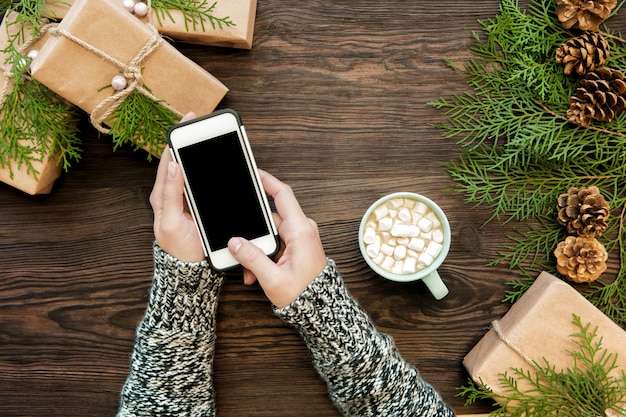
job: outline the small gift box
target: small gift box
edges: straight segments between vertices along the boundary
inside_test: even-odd
[[[19,165],[15,160],[11,160],[8,165],[0,168],[0,181],[22,191],[31,195],[42,194],[47,194],[51,191],[55,181],[61,174],[62,170],[62,166],[57,163],[60,153],[54,155],[44,154],[41,161],[32,161],[32,168],[38,173],[29,172],[27,168],[24,164]]]
[[[102,132],[109,133],[108,129],[115,121],[115,110],[132,94],[141,94],[180,117],[190,111],[200,114],[212,112],[228,91],[222,83],[163,39],[152,25],[144,24],[127,11],[109,1],[95,0],[76,0],[60,23],[48,31],[51,35],[31,64],[32,76],[67,100],[89,113],[92,124]],[[152,154],[161,154],[151,149]]]
[[[145,23],[152,23],[163,34],[177,41],[204,45],[245,49],[251,49],[252,46],[257,5],[257,0],[205,0],[197,1],[181,0],[182,4],[189,3],[185,13],[180,9],[160,9],[156,1],[152,2],[145,0],[140,7],[135,15]],[[66,15],[73,0],[47,0],[47,6],[54,18],[62,18]],[[137,0],[107,0],[119,7],[132,13],[134,3],[141,3]],[[152,8],[145,8],[147,4],[151,4]]]
[[[211,8],[207,14],[213,18],[205,18],[203,22],[194,23],[187,19],[181,10],[158,10],[153,7],[148,17],[149,21],[156,25],[161,33],[168,36],[177,41],[214,46],[244,49],[251,49],[252,45],[257,5],[257,0],[207,0],[205,7]],[[228,23],[220,22],[224,18]],[[108,0],[121,2],[124,0]]]
[[[570,353],[580,350],[572,336],[580,331],[573,320],[573,315],[580,317],[581,324],[589,324],[590,329],[598,328],[595,342],[601,340],[602,349],[617,356],[617,368],[610,374],[618,379],[626,366],[626,332],[599,310],[568,284],[546,272],[542,272],[526,292],[499,321],[495,321],[493,326],[465,357],[463,363],[473,380],[490,388],[498,398],[504,397],[506,391],[501,382],[501,376],[506,373],[510,377],[512,369],[522,369],[534,374],[532,362],[544,365],[546,361],[558,371],[573,367],[573,359]]]
[[[42,119],[48,116],[66,118],[68,126],[75,127],[77,116],[70,111],[70,106],[65,104],[53,93],[48,91],[50,101],[57,103],[57,109],[67,108],[67,114],[52,114],[44,104],[34,104],[31,100],[47,98],[39,96],[35,97],[23,95],[27,85],[37,82],[25,78],[17,83],[14,77],[20,75],[22,71],[14,71],[13,65],[28,65],[29,51],[35,51],[47,40],[45,35],[34,43],[31,33],[30,26],[16,21],[18,16],[17,12],[8,12],[0,26],[0,64],[4,69],[0,73],[1,98],[0,119],[3,132],[10,131],[15,133],[0,138],[0,148],[3,153],[0,157],[0,181],[31,195],[49,193],[62,171],[61,151],[55,144],[57,140],[64,143],[74,133],[59,126],[65,138],[60,139],[48,131],[37,131],[38,127],[29,125],[29,120],[22,115],[27,114],[46,125]],[[27,111],[27,107],[40,109],[44,114]],[[44,88],[30,88],[41,94],[47,93]],[[18,83],[21,89],[15,90]]]

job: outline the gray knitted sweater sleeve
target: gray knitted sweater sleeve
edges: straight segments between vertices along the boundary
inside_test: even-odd
[[[218,295],[223,282],[223,275],[212,272],[206,262],[196,263],[182,263],[164,252],[155,244],[153,249],[154,255],[154,275],[147,308],[144,316],[137,329],[130,372],[122,391],[118,417],[143,416],[174,416],[178,417],[211,416],[215,414],[214,393],[212,379],[213,360],[215,347],[215,323]]]
[[[203,417],[215,416],[215,401],[212,376],[215,347],[215,322],[218,296],[223,282],[223,275],[213,272],[206,262],[192,264],[180,262],[154,245],[154,275],[146,312],[137,329],[129,376],[122,390],[118,417],[150,416]],[[332,400],[345,416],[453,416],[452,412],[443,402],[433,388],[422,380],[417,371],[400,357],[390,338],[379,332],[366,314],[349,294],[333,262],[329,260],[326,268],[292,304],[282,309],[275,309],[276,314],[297,328],[304,339],[313,357],[315,367],[327,383]]]
[[[333,261],[329,259],[325,269],[300,297],[287,307],[275,310],[276,314],[297,329],[303,338],[312,356],[315,367],[327,384],[331,399],[344,416],[454,416],[453,412],[443,401],[434,388],[422,379],[417,369],[401,358],[391,338],[377,330],[369,317],[349,293]]]

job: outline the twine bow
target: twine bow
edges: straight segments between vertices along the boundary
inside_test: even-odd
[[[90,117],[92,125],[99,131],[105,134],[109,133],[110,129],[104,126],[104,123],[124,101],[126,98],[136,91],[144,95],[181,118],[183,114],[175,109],[164,101],[155,96],[144,86],[142,70],[142,64],[153,52],[157,50],[164,41],[157,29],[154,25],[149,23],[145,25],[151,30],[151,35],[146,44],[142,47],[131,61],[127,64],[116,59],[105,52],[82,40],[68,31],[57,26],[53,27],[48,31],[54,36],[63,36],[81,46],[90,52],[98,56],[117,67],[128,83],[127,87],[121,91],[117,91],[97,105],[91,112]]]

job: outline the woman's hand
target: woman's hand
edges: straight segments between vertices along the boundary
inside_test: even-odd
[[[275,217],[280,238],[283,242],[284,249],[276,263],[269,258],[257,247],[242,237],[235,237],[230,240],[228,246],[232,254],[244,266],[244,283],[251,284],[257,280],[272,303],[279,308],[285,307],[295,300],[314,279],[322,272],[327,262],[316,223],[305,216],[291,188],[268,173],[260,170],[260,175],[265,191],[273,197],[279,215]]]
[[[184,181],[181,169],[173,159],[170,151],[167,146],[162,154],[154,187],[150,197],[150,202],[154,212],[154,233],[158,245],[165,251],[182,262],[198,262],[205,259],[198,231],[191,215],[187,208],[184,193]],[[180,122],[197,117],[192,113],[188,113]]]

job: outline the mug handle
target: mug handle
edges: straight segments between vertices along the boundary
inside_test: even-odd
[[[437,271],[436,269],[422,279],[431,293],[435,299],[440,300],[444,298],[449,292],[448,288],[446,286]]]

